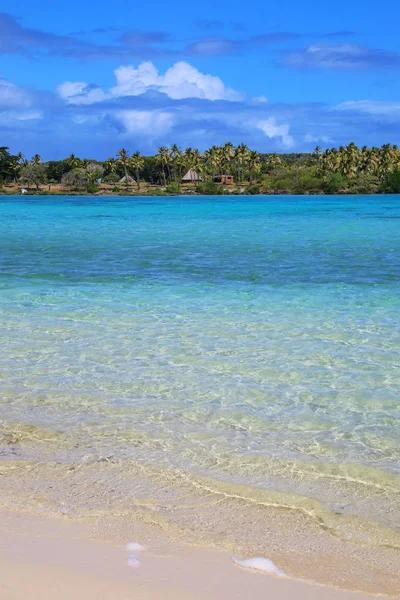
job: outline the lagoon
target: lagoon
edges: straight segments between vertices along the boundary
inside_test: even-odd
[[[73,517],[125,515],[156,523],[185,540],[277,556],[288,570],[304,576],[304,555],[316,553],[325,556],[318,579],[335,583],[341,557],[354,555],[354,547],[363,548],[366,572],[378,566],[380,548],[393,548],[390,560],[382,555],[388,592],[396,588],[400,518],[400,202],[398,196],[182,197],[173,198],[37,197],[0,197],[0,406],[2,466],[5,484],[0,493],[1,505]],[[371,581],[354,567],[353,585],[370,590]]]

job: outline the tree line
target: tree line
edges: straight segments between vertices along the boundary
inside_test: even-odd
[[[386,144],[379,148],[358,147],[353,143],[344,146],[323,151],[318,145],[312,153],[294,153],[288,154],[262,153],[249,149],[244,143],[236,146],[229,142],[222,146],[213,146],[202,153],[197,149],[189,147],[183,150],[175,144],[170,147],[161,146],[154,156],[142,156],[138,151],[131,153],[123,147],[115,156],[102,161],[79,157],[73,154],[62,160],[44,162],[38,153],[28,160],[22,153],[13,156],[7,147],[0,147],[0,186],[11,183],[39,190],[44,186],[60,185],[67,190],[92,193],[98,192],[101,183],[111,184],[115,192],[135,188],[139,191],[142,183],[157,186],[168,193],[180,193],[183,175],[188,171],[198,193],[224,193],[224,185],[216,185],[215,180],[226,184],[226,176],[233,176],[234,187],[230,192],[249,193],[400,193],[400,150],[396,145]]]

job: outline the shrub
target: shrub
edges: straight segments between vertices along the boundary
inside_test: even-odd
[[[395,194],[400,193],[400,171],[398,170],[389,174],[386,178],[382,185],[382,190],[386,193],[390,193]]]
[[[179,183],[175,182],[171,182],[166,186],[166,190],[167,194],[175,195],[179,195],[181,192],[181,188]]]
[[[299,177],[298,181],[295,186],[295,190],[299,193],[312,192],[316,192],[322,190],[324,186],[324,181],[320,178],[314,175],[308,173],[304,173]]]
[[[92,181],[88,181],[86,189],[88,193],[92,194],[97,192],[99,188],[99,187],[96,183]]]
[[[166,194],[165,190],[163,188],[159,187],[158,187],[148,191],[150,192],[148,193],[158,196],[165,196]]]
[[[255,195],[260,193],[260,187],[259,185],[253,184],[254,185],[250,185],[247,189],[247,193],[251,195]]]
[[[86,189],[87,183],[87,177],[85,173],[82,169],[77,168],[65,174],[62,178],[62,185],[70,189],[82,191]]]
[[[346,188],[348,184],[347,180],[344,176],[339,173],[332,173],[325,177],[324,181],[323,186],[324,191],[328,194],[335,194]]]
[[[104,177],[104,182],[109,183],[116,183],[118,182],[120,178],[117,174],[113,173],[111,173]]]
[[[223,194],[223,190],[221,186],[214,182],[209,180],[207,180],[198,184],[197,188],[197,192],[202,195],[221,195]]]
[[[292,190],[294,186],[293,182],[293,178],[287,175],[285,176],[272,178],[271,183],[272,189],[276,190],[285,191],[290,191]]]
[[[356,179],[351,182],[351,192],[357,194],[369,194],[378,192],[379,188],[379,179],[375,176],[371,174],[367,173],[360,173]]]
[[[120,192],[120,187],[116,186],[115,185],[112,189],[112,191],[117,193]]]

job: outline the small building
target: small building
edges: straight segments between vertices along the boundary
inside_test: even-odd
[[[234,178],[232,175],[228,175],[225,174],[221,175],[214,177],[214,182],[226,184],[224,185],[230,185],[234,184]]]
[[[121,184],[126,184],[124,183],[133,184],[131,185],[136,184],[136,181],[129,175],[121,178],[118,183]]]
[[[202,179],[198,172],[192,169],[189,169],[187,173],[183,176],[181,182],[184,183],[189,183],[198,182],[202,181]]]

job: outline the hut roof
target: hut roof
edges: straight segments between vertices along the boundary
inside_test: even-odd
[[[134,179],[129,175],[127,176],[123,176],[119,181],[119,183],[126,183],[126,182],[135,184],[136,183]]]
[[[199,181],[203,180],[202,179],[199,174],[195,170],[191,169],[189,169],[182,179],[183,182]]]

